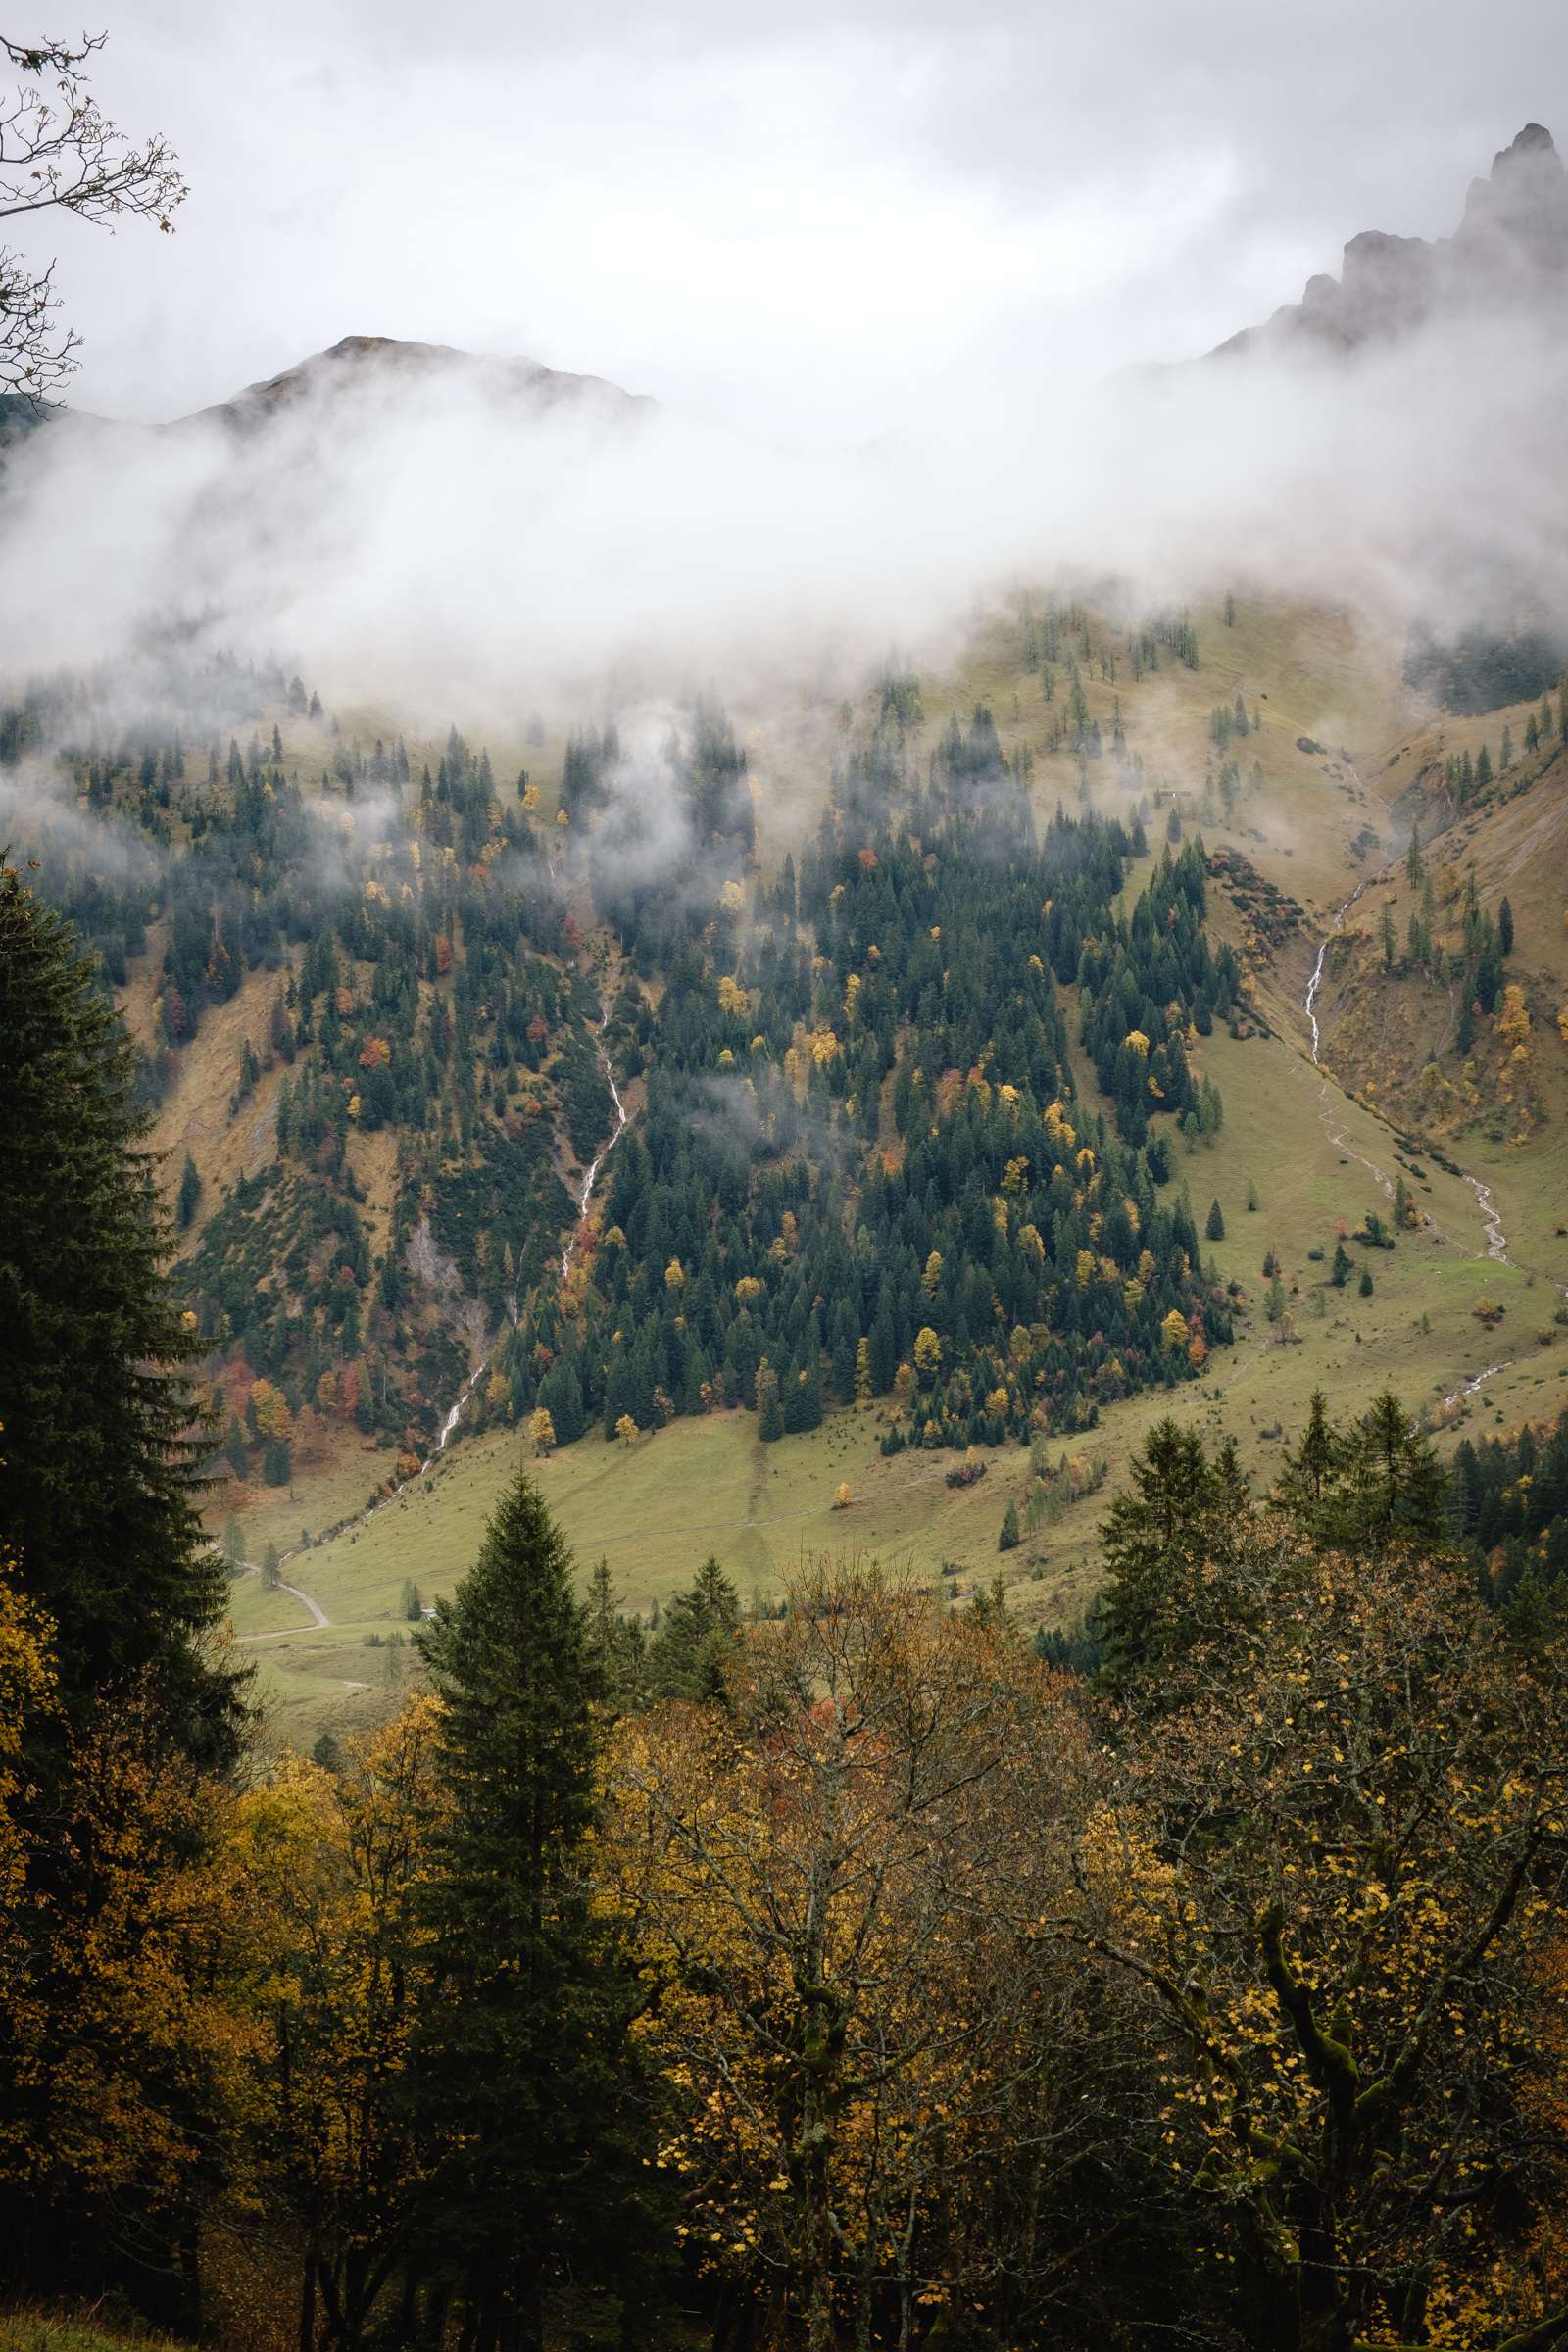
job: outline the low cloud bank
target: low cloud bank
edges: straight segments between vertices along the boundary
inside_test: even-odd
[[[904,421],[870,448],[807,453],[654,412],[628,421],[588,403],[538,412],[463,367],[410,380],[375,375],[304,398],[249,435],[205,420],[157,432],[66,419],[10,452],[0,489],[0,668],[9,687],[40,672],[125,661],[157,633],[297,665],[332,702],[372,702],[408,720],[511,721],[541,704],[583,709],[608,689],[680,693],[699,680],[726,693],[776,677],[847,677],[894,641],[925,654],[961,629],[990,593],[1019,580],[1112,579],[1149,606],[1260,588],[1448,628],[1568,612],[1568,484],[1556,449],[1555,407],[1568,339],[1554,322],[1451,322],[1376,356],[1306,368],[1255,358],[1127,376],[1107,386],[1023,390],[977,383],[963,408]]]

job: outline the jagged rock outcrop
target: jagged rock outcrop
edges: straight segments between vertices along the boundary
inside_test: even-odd
[[[1219,346],[1215,357],[1270,348],[1340,354],[1408,334],[1436,318],[1542,305],[1568,306],[1568,175],[1548,129],[1531,122],[1494,159],[1489,177],[1472,182],[1459,229],[1451,238],[1431,241],[1365,230],[1345,246],[1341,277],[1320,273],[1309,280],[1300,303],[1284,306],[1262,326],[1246,329]]]

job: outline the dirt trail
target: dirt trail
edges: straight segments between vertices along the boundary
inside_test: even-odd
[[[328,1630],[332,1622],[318,1601],[304,1590],[279,1578],[275,1589],[285,1592],[300,1601],[310,1614],[314,1629]],[[239,1635],[235,1640],[248,1642],[288,1638],[289,1633],[303,1629],[283,1629],[270,1633]],[[263,1575],[262,1567],[258,1563],[242,1562],[238,1564],[244,1574]],[[284,1560],[295,1556],[293,1552],[283,1555]]]

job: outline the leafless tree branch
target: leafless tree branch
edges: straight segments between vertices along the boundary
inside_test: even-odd
[[[9,97],[0,99],[0,220],[59,211],[112,228],[124,217],[150,220],[166,234],[172,230],[172,215],[187,193],[174,152],[160,133],[135,143],[100,111],[82,72],[108,36],[83,34],[76,44],[60,39],[28,44],[0,35],[0,55],[19,76]],[[53,259],[40,269],[10,247],[0,249],[0,392],[41,399],[75,371],[80,337],[59,323]]]

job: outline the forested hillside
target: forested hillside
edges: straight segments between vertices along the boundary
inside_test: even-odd
[[[1203,872],[1195,852],[1160,867],[1130,922],[1111,910],[1141,831],[1058,813],[1041,835],[984,710],[943,738],[927,779],[911,775],[895,726],[849,776],[799,865],[757,887],[749,923],[740,905],[690,906],[658,1006],[621,1067],[647,1077],[646,1112],[611,1163],[602,1221],[581,1257],[582,1286],[541,1293],[498,1357],[515,1416],[542,1408],[563,1443],[600,1417],[607,1436],[728,1402],[755,1407],[763,1439],[816,1426],[826,1404],[898,1395],[890,1445],[986,1443],[1089,1425],[1098,1400],[1186,1374],[1228,1330],[1225,1301],[1203,1289],[1193,1223],[1171,1188],[1171,1131],[1218,1126],[1220,1103],[1187,1064],[1188,1021],[1203,1032],[1237,1002],[1234,959],[1211,956],[1202,929]],[[1062,988],[1076,988],[1078,1039],[1101,1074],[1103,1098],[1079,1106],[1072,1075]]]
[[[5,713],[8,760],[54,762],[75,813],[39,834],[39,886],[99,952],[105,981],[140,1013],[142,1092],[151,1104],[178,1095],[223,1006],[243,1004],[232,1063],[203,1069],[207,1117],[247,1135],[245,1157],[184,1158],[174,1206],[190,1238],[178,1273],[220,1420],[219,1477],[286,1486],[350,1429],[385,1444],[393,1479],[427,1457],[476,1355],[491,1363],[472,1420],[530,1422],[551,1445],[741,1405],[765,1439],[816,1426],[833,1403],[893,1398],[886,1446],[987,1444],[1091,1427],[1102,1403],[1189,1376],[1231,1332],[1228,1300],[1203,1277],[1197,1230],[1173,1178],[1173,1140],[1218,1131],[1220,1097],[1193,1068],[1194,1047],[1243,1008],[1235,956],[1208,944],[1203,856],[1167,850],[1129,906],[1120,902],[1130,862],[1146,855],[1137,765],[1118,742],[1119,814],[1036,812],[1027,750],[1009,756],[983,706],[927,744],[914,681],[895,679],[822,794],[820,825],[772,871],[758,865],[745,756],[723,714],[699,706],[650,760],[607,730],[567,734],[552,808],[525,767],[509,783],[456,732],[416,773],[403,743],[346,741],[299,680],[230,671],[179,681],[180,707],[212,721],[199,744],[187,718],[121,724],[100,692],[65,681]],[[639,1104],[561,1273],[574,1219],[565,1178],[612,1139],[613,1076]],[[1079,770],[1102,752],[1071,654],[1066,659]],[[1047,606],[1043,645],[1060,658],[1062,618]]]
[[[493,745],[335,719],[300,679],[213,664],[35,688],[4,715],[4,748],[43,891],[80,922],[139,1046],[212,1417],[208,1520],[234,1563],[263,1564],[351,1531],[296,1581],[316,1602],[314,1647],[285,1638],[306,1603],[237,1586],[236,1608],[311,1728],[380,1706],[360,1650],[446,1583],[504,1478],[507,1433],[522,1437],[588,1544],[611,1547],[646,1611],[679,1583],[693,1496],[726,1566],[774,1590],[792,1541],[767,1463],[808,1482],[801,1527],[906,1549],[950,1585],[982,1574],[1000,1537],[1031,1617],[1071,1629],[1095,1589],[1091,1492],[1124,1478],[1137,1396],[1156,1387],[1201,1423],[1240,1335],[1259,1396],[1251,1431],[1295,1425],[1313,1380],[1423,1379],[1437,1419],[1467,1412],[1461,1383],[1496,1367],[1497,1399],[1536,1413],[1556,1300],[1515,1290],[1558,1253],[1544,1175],[1563,1106],[1559,909],[1540,846],[1560,815],[1561,701],[1461,721],[1420,711],[1338,623],[1231,599],[1198,621],[1034,594],[1001,602],[948,676],[889,669],[792,742],[781,790],[779,710],[750,710],[742,732],[711,703],[587,723],[532,717]],[[1465,1254],[1466,1181],[1480,1154],[1511,1238],[1463,1293],[1430,1286]],[[1311,1041],[1301,1003],[1310,982],[1335,1096],[1297,1091],[1269,1030]],[[1315,1166],[1289,1233],[1269,1209]],[[367,1503],[393,1491],[407,1509],[355,1533]],[[1394,747],[1380,762],[1332,747],[1342,733]],[[470,1454],[457,1485],[413,1475]],[[1442,1365],[1419,1369],[1436,1312]]]

